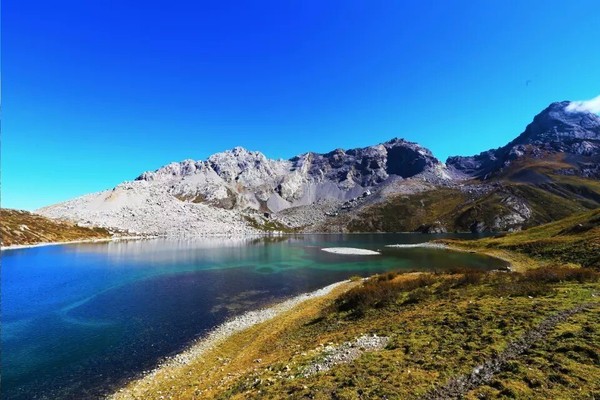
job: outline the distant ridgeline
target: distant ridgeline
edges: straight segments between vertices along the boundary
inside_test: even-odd
[[[470,157],[457,156],[440,163],[427,148],[398,138],[370,147],[347,150],[337,149],[325,154],[308,152],[286,160],[271,160],[261,153],[239,147],[213,155],[203,161],[186,160],[169,164],[155,171],[143,173],[133,181],[124,182],[113,189],[85,196],[38,210],[44,216],[71,220],[77,223],[141,233],[177,235],[222,234],[245,234],[266,231],[302,232],[374,232],[411,231],[434,232],[457,231],[498,231],[519,230],[600,206],[600,118],[592,113],[575,109],[567,101],[552,104],[535,117],[522,133],[505,146]]]

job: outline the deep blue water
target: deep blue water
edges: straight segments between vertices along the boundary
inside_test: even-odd
[[[319,288],[354,275],[366,275],[396,269],[438,270],[453,267],[467,267],[491,269],[504,265],[502,261],[479,255],[434,249],[384,249],[385,244],[423,242],[434,236],[419,234],[382,234],[378,235],[306,235],[278,238],[169,240],[165,239],[40,247],[2,252],[1,285],[2,360],[1,399],[76,399],[97,398],[145,370],[152,368],[162,358],[181,350],[194,339],[230,317],[280,299]],[[358,247],[384,251],[382,256],[350,256],[325,253],[320,248],[335,246]]]

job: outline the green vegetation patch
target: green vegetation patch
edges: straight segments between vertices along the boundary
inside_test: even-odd
[[[600,209],[577,214],[555,222],[528,229],[524,231],[493,238],[488,238],[470,242],[461,242],[451,241],[450,243],[461,247],[473,249],[480,248],[494,248],[519,252],[536,259],[551,260],[566,263],[572,263],[600,270]]]
[[[245,215],[244,218],[248,223],[251,227],[261,231],[270,232],[277,232],[292,233],[297,232],[297,230],[289,227],[286,225],[278,221],[257,217],[259,218],[255,218],[251,216]]]
[[[363,210],[348,223],[347,227],[350,232],[404,232],[415,231],[425,225],[434,225],[438,222],[445,226],[454,227],[453,216],[453,211],[467,201],[467,196],[459,190],[442,188],[410,195],[394,196],[384,203],[371,206]]]
[[[551,267],[532,273],[488,273],[465,271],[448,274],[387,274],[372,278],[342,295],[322,312],[320,316],[280,335],[275,343],[270,343],[260,350],[266,354],[284,349],[287,356],[245,372],[221,391],[217,398],[225,399],[276,398],[306,399],[418,398],[451,379],[469,372],[474,368],[499,354],[509,343],[535,327],[542,321],[560,311],[590,301],[599,302],[591,295],[600,288],[597,282],[600,272],[562,267]],[[347,343],[364,334],[373,334],[390,337],[390,342],[384,350],[364,354],[352,363],[337,365],[327,371],[308,376],[303,373],[309,365],[321,359],[321,345]],[[574,398],[583,386],[592,391],[594,385],[574,384],[564,379],[554,380],[554,374],[540,374],[535,379],[544,387],[552,386],[556,398]],[[531,374],[526,368],[515,368],[512,362],[510,368],[497,378],[506,386],[525,385]],[[600,372],[600,365],[592,363],[598,353],[588,345],[584,351],[578,347],[571,357],[586,357],[580,371],[597,376]],[[485,393],[492,398],[506,397],[508,390],[484,387],[475,394]],[[541,363],[552,365],[554,357],[551,351],[544,351],[537,355]],[[588,322],[581,326],[575,321],[568,320],[575,330],[585,332]]]

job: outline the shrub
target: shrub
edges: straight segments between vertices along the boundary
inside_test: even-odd
[[[467,270],[460,276],[456,282],[456,286],[458,287],[462,286],[479,284],[483,278],[485,272],[474,270]]]
[[[429,274],[421,273],[417,277],[413,279],[409,279],[393,282],[395,287],[399,291],[410,291],[415,289],[432,285],[437,282],[439,278],[435,277],[433,274]]]
[[[600,277],[600,273],[594,270],[587,268],[573,268],[561,266],[549,266],[530,270],[527,271],[522,274],[522,280],[525,281],[544,282],[549,283],[555,283],[567,281],[576,281],[581,283],[586,282],[596,282]]]
[[[409,293],[406,299],[403,304],[415,304],[427,299],[431,297],[432,291],[429,289],[425,287],[421,287],[414,290],[410,292]]]
[[[397,276],[400,275],[398,274],[400,273],[391,271],[383,274],[377,275],[376,276],[371,279],[373,279],[377,280],[379,282],[391,281],[392,280]]]
[[[518,280],[507,281],[503,284],[499,284],[496,288],[496,293],[498,296],[511,297],[516,297],[527,296],[536,297],[553,293],[555,291],[545,282],[526,281]]]
[[[417,289],[432,285],[437,282],[437,278],[431,274],[420,274],[413,279],[393,280],[399,275],[396,273],[388,273],[370,279],[364,282],[363,285],[353,288],[338,298],[335,304],[338,311],[350,311],[356,316],[363,315],[365,311],[371,308],[381,308],[394,303],[397,299],[400,293],[413,291]]]
[[[336,301],[337,307],[339,311],[358,311],[363,312],[369,308],[382,307],[388,304],[394,298],[394,291],[390,282],[377,281],[375,284],[368,281],[362,285],[352,289],[344,294]]]

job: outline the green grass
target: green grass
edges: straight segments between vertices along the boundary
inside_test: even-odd
[[[469,242],[462,242],[448,241],[452,244],[471,249],[497,249],[513,251],[524,254],[535,259],[577,264],[586,267],[590,267],[600,270],[600,209],[598,209],[574,215],[558,221],[500,237],[490,238]]]
[[[415,231],[422,226],[432,225],[439,221],[442,225],[453,227],[453,211],[463,205],[468,199],[466,195],[459,190],[441,188],[410,195],[394,196],[384,203],[371,206],[362,211],[348,223],[347,227],[350,232],[372,232],[376,231],[387,232],[400,232]]]
[[[214,397],[222,399],[280,398],[305,399],[416,398],[453,377],[467,373],[473,368],[501,351],[509,342],[558,311],[592,299],[591,293],[598,290],[598,273],[590,270],[584,278],[574,269],[548,269],[548,279],[538,280],[539,276],[525,274],[487,273],[460,273],[449,275],[422,274],[376,277],[342,295],[317,317],[297,328],[283,333],[276,342],[265,346],[259,351],[268,353],[274,348],[287,350],[287,355],[244,373]],[[364,354],[353,363],[337,365],[330,370],[310,377],[303,376],[302,371],[312,361],[319,359],[319,344],[342,343],[364,334],[375,334],[391,337],[386,350]],[[569,365],[569,370],[579,376],[600,374],[600,365],[592,363],[600,356],[599,348],[587,344],[585,348],[574,348],[576,356],[588,361]],[[551,374],[543,376],[536,377],[544,387],[552,386],[556,398],[574,398],[582,387],[592,391],[599,384],[588,379],[587,384],[571,385],[560,381],[554,382]],[[539,350],[539,362],[551,365],[555,357],[551,347]],[[510,369],[512,382],[526,382],[528,369]],[[594,316],[585,314],[576,329],[585,330],[585,324],[593,325]],[[544,398],[537,395],[534,388],[523,387],[520,392],[533,398]],[[481,387],[493,399],[510,393],[503,389],[493,392]],[[554,275],[557,270],[562,277],[557,282]]]
[[[552,172],[557,168],[568,166],[559,160],[551,161],[529,160],[528,164],[516,165],[502,177],[486,183],[496,184],[489,192],[467,193],[453,188],[438,188],[410,195],[399,195],[390,197],[381,203],[368,206],[360,211],[348,221],[344,221],[345,215],[340,219],[350,232],[396,232],[417,231],[427,227],[440,224],[450,231],[469,231],[475,223],[485,226],[488,230],[499,230],[496,226],[498,219],[514,213],[508,199],[517,199],[525,204],[532,211],[528,221],[516,224],[526,228],[558,220],[577,213],[600,207],[600,181],[574,176],[557,175]],[[538,183],[524,183],[511,180],[509,177],[523,170],[534,172],[543,180]]]
[[[536,343],[522,358],[512,361],[507,369],[496,376],[490,384],[482,386],[470,392],[466,397],[470,399],[482,399],[491,398],[546,399],[575,398],[588,399],[597,398],[600,394],[600,377],[598,369],[600,362],[600,312],[589,312],[582,314],[576,315],[567,322],[560,324],[549,336],[547,340]]]

